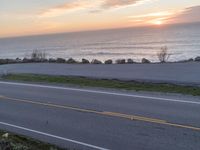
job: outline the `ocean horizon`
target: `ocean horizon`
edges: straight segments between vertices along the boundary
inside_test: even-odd
[[[171,55],[168,61],[176,61],[189,59],[200,55],[200,23],[192,23],[188,24],[183,24],[169,25],[153,27],[138,27],[115,29],[104,30],[94,31],[90,31],[67,33],[40,35],[17,37],[4,38],[0,38],[0,58],[20,58],[29,57],[34,50],[37,50],[46,53],[48,58],[58,58],[58,57],[67,59],[69,58],[73,58],[77,60],[81,60],[83,58],[90,60],[94,59],[98,59],[102,61],[109,59],[132,59],[139,62],[142,58],[146,58],[154,62],[158,61],[157,54],[160,50],[161,47],[166,46],[168,47],[168,51]]]

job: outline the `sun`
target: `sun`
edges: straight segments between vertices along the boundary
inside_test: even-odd
[[[164,23],[160,20],[157,20],[152,23],[155,25],[162,25]]]
[[[162,18],[156,18],[158,19],[151,20],[149,23],[156,26],[160,26],[164,24],[165,22],[166,21]]]

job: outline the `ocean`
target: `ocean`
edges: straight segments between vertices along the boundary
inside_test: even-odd
[[[48,58],[57,58],[59,57],[67,59],[71,57],[78,60],[85,58],[90,60],[94,59],[98,59],[103,61],[107,59],[126,59],[130,58],[134,60],[139,62],[142,58],[146,58],[154,62],[158,61],[157,54],[161,47],[166,46],[168,47],[168,51],[170,55],[169,61],[176,61],[183,60],[200,56],[200,23],[195,23],[191,24],[182,24],[161,26],[147,27],[137,27],[131,28],[117,29],[94,31],[54,34],[44,35],[30,36],[7,38],[0,38],[0,58],[19,58],[30,57],[31,53],[35,50],[41,51],[46,53]]]

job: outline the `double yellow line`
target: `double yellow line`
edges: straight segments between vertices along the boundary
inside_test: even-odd
[[[165,121],[167,120],[163,120],[152,118],[146,117],[134,115],[125,114],[114,112],[103,111],[99,111],[88,109],[84,109],[76,107],[68,106],[64,105],[60,105],[51,103],[40,102],[31,100],[20,99],[16,98],[12,98],[0,95],[0,100],[6,100],[18,102],[22,103],[26,103],[31,104],[43,106],[54,108],[56,108],[72,110],[85,113],[90,113],[107,116],[116,117],[125,119],[141,121],[146,122],[159,124],[171,126],[181,128],[189,129],[197,131],[200,131],[200,127],[196,127],[185,125],[172,123]]]

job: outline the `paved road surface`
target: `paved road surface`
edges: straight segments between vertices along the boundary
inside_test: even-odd
[[[185,96],[164,94],[118,91],[119,90],[79,89],[71,87],[44,85],[36,85],[5,82],[0,82],[0,128],[26,135],[64,147],[68,147],[87,150],[104,150],[108,149],[113,150],[175,150],[198,150],[200,147],[200,121],[199,117],[200,111],[200,97]]]
[[[155,64],[143,64],[109,65],[85,65],[81,64],[77,65],[61,64],[23,64],[1,65],[0,68],[0,73],[34,73],[39,74],[60,75],[83,76],[87,77],[100,78],[118,79],[125,80],[138,80],[154,82],[165,82],[170,83],[187,84],[191,84],[200,85],[200,63],[192,62],[190,63],[177,63]]]

